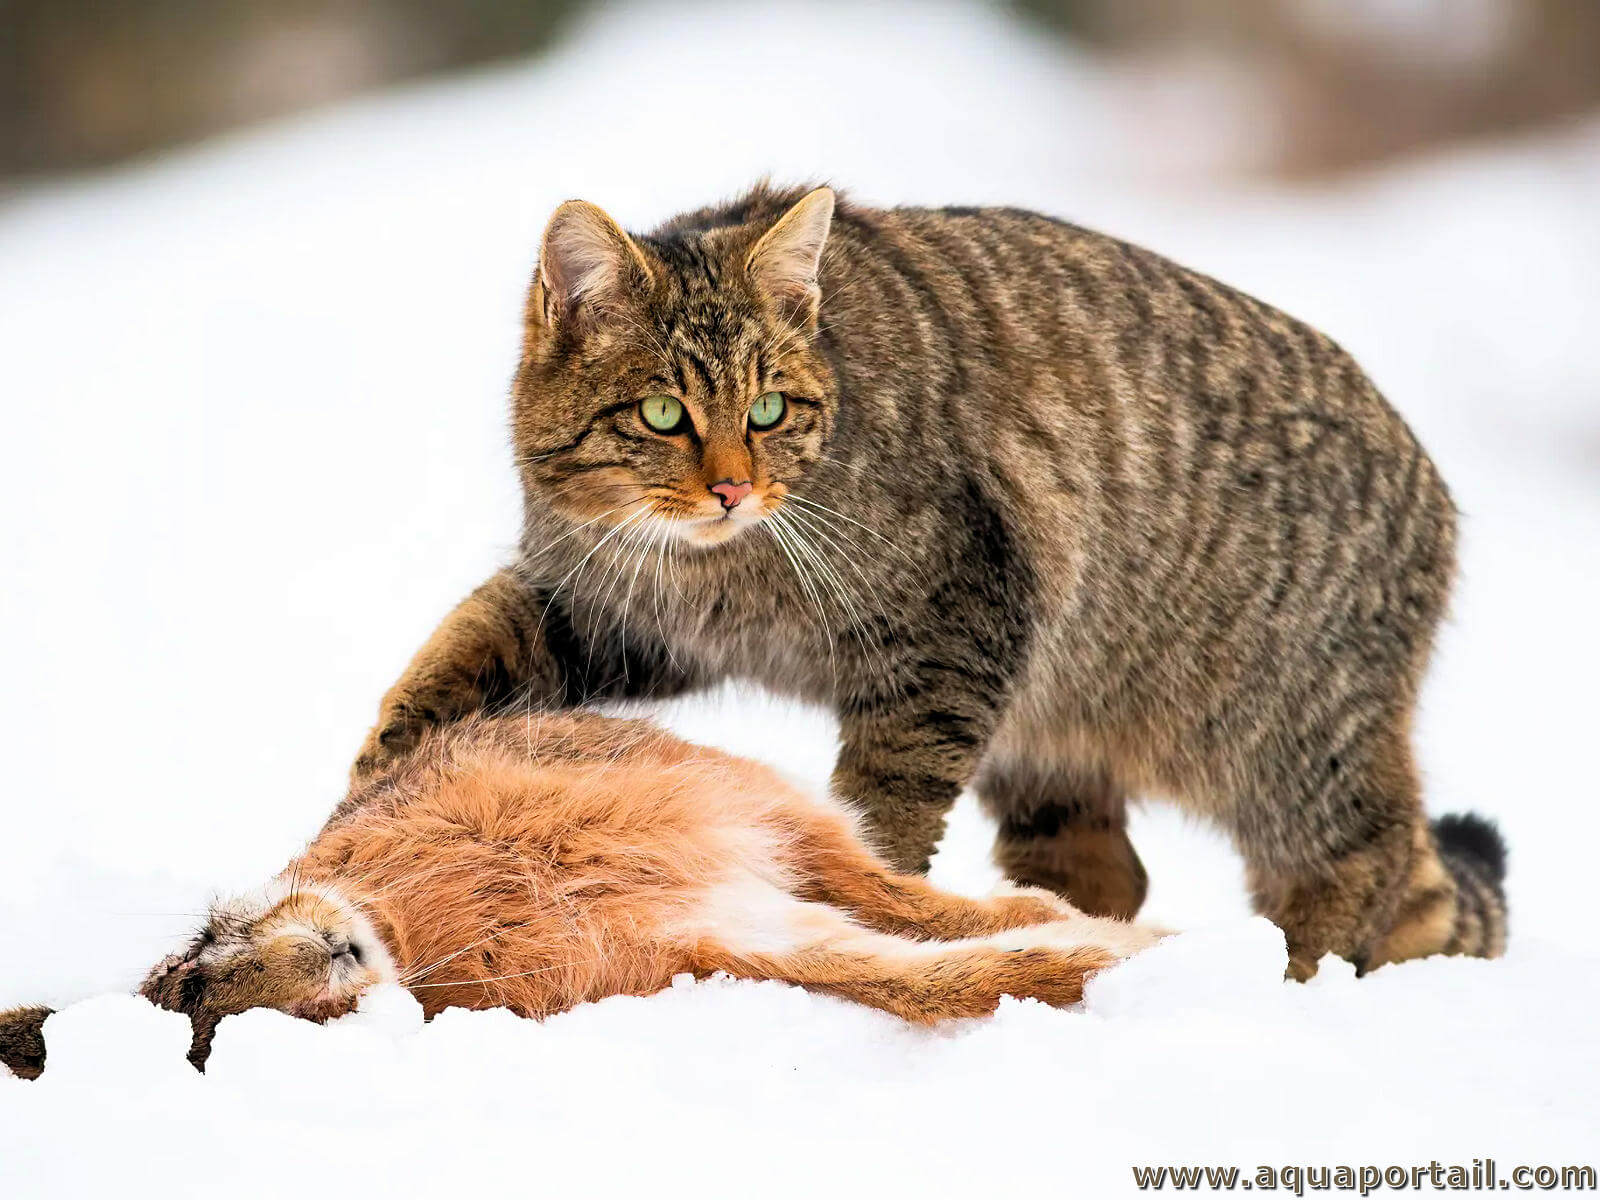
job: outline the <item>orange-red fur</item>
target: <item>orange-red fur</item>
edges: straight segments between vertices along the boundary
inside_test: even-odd
[[[645,723],[569,713],[470,722],[434,735],[375,780],[357,787],[288,874],[334,889],[368,916],[387,945],[400,974],[430,1015],[450,1006],[508,1008],[536,1017],[613,994],[651,994],[684,972],[787,980],[923,1021],[991,1012],[1003,993],[1068,1004],[1080,998],[1085,976],[1154,940],[1148,930],[1083,915],[1041,892],[972,900],[941,892],[919,877],[893,874],[866,850],[845,813],[807,797],[760,764],[686,743]]]

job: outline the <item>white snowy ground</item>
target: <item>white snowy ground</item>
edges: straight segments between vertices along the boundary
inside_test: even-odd
[[[136,168],[31,190],[0,210],[0,672],[0,1003],[84,1001],[49,1021],[50,1069],[35,1085],[0,1077],[0,1195],[277,1195],[337,1188],[686,1193],[1107,1194],[1131,1187],[1130,1164],[1549,1163],[1600,1162],[1600,937],[1588,888],[1600,829],[1593,764],[1600,655],[1600,122],[1311,191],[1194,187],[1192,166],[1217,149],[1170,121],[1176,106],[977,9],[908,5],[635,10],[598,18],[549,60],[390,95]],[[1035,206],[1142,241],[1318,322],[1356,351],[1439,460],[1466,516],[1462,582],[1418,731],[1434,809],[1473,808],[1498,818],[1511,844],[1512,952],[1501,962],[1428,960],[1356,981],[1332,967],[1308,987],[1281,984],[1282,941],[1245,908],[1236,860],[1216,836],[1153,806],[1134,830],[1154,879],[1149,915],[1193,931],[1101,981],[1081,1014],[1009,1002],[995,1019],[931,1033],[781,986],[712,982],[590,1006],[543,1024],[452,1012],[420,1031],[402,995],[355,1022],[321,1029],[262,1012],[226,1022],[204,1079],[182,1063],[183,1022],[119,993],[182,935],[211,892],[254,885],[278,869],[327,813],[380,692],[446,607],[494,567],[515,533],[516,500],[501,423],[521,295],[544,217],[560,198],[584,194],[636,226],[736,189],[767,169],[782,179],[828,178],[872,202],[1006,202]],[[834,750],[827,719],[765,697],[723,695],[674,707],[673,726],[822,781]],[[992,883],[983,818],[964,800],[934,871],[945,884],[979,891]],[[1177,145],[1149,144],[1154,103]]]

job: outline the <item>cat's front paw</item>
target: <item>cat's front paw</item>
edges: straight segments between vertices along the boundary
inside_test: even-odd
[[[368,734],[353,763],[350,774],[352,783],[368,779],[385,771],[403,755],[417,744],[421,736],[420,729],[397,717],[386,721],[382,720]]]

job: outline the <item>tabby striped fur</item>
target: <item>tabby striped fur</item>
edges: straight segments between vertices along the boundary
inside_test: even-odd
[[[1232,833],[1260,908],[1285,928],[1298,976],[1330,950],[1363,966],[1439,951],[1494,955],[1504,943],[1504,894],[1479,845],[1439,848],[1424,818],[1410,743],[1411,715],[1455,569],[1456,510],[1433,462],[1352,359],[1329,338],[1259,301],[1143,249],[1039,214],[1011,209],[870,209],[817,192],[760,187],[735,202],[678,217],[650,235],[628,237],[593,205],[565,204],[552,220],[530,295],[511,420],[527,513],[519,554],[444,623],[389,694],[355,770],[374,771],[439,721],[482,707],[571,705],[616,696],[662,696],[733,677],[830,706],[842,723],[835,789],[866,807],[879,848],[900,869],[925,869],[954,795],[971,782],[1001,825],[996,857],[1017,881],[1045,884],[1092,910],[1131,916],[1144,898],[1144,872],[1124,830],[1129,796],[1165,796]],[[656,392],[678,397],[695,420],[692,432],[662,437],[639,422],[637,399]],[[756,396],[774,389],[792,398],[780,427],[760,433],[744,417]],[[724,519],[710,486],[748,479],[754,492]]]

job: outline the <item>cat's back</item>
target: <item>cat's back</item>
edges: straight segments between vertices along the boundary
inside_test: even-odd
[[[1397,521],[1407,528],[1401,557],[1412,557],[1412,531],[1427,553],[1448,559],[1455,513],[1442,481],[1411,431],[1349,354],[1326,334],[1254,297],[1146,249],[1052,217],[1017,208],[845,208],[834,258],[824,258],[824,321],[836,334],[845,377],[874,437],[916,441],[917,448],[988,477],[987,490],[1020,514],[1036,513],[1048,529],[1100,530],[1098,561],[1131,579],[1150,556],[1206,558],[1223,574],[1237,574],[1228,554],[1207,551],[1217,529],[1234,528],[1245,560],[1343,545],[1355,560],[1393,553]]]
[[[1046,417],[1054,399],[1090,412],[1110,402],[1173,413],[1238,399],[1240,411],[1263,415],[1285,411],[1337,413],[1358,424],[1373,440],[1390,442],[1405,435],[1404,427],[1350,355],[1329,336],[1274,306],[1148,249],[1052,216],[1016,207],[841,209],[839,254],[824,261],[824,294],[832,274],[839,303],[861,314],[900,311],[921,333],[897,344],[947,364],[950,378],[987,402],[989,416],[1025,403]],[[986,376],[1040,387],[984,392]],[[1048,382],[1077,383],[1074,394],[1049,393]]]
[[[1296,656],[1312,666],[1323,644],[1366,645],[1373,615],[1397,607],[1385,645],[1362,654],[1389,662],[1421,639],[1443,606],[1454,564],[1455,510],[1442,478],[1408,427],[1347,352],[1322,332],[1260,300],[1141,247],[1047,216],[1015,208],[856,208],[844,205],[823,264],[823,324],[841,366],[843,442],[918,464],[918,470],[879,476],[905,510],[939,480],[964,479],[1025,548],[1045,623],[1055,628],[1052,659],[1093,664],[1088,676],[1160,675],[1162,663],[1212,661],[1257,663],[1264,673]]]

